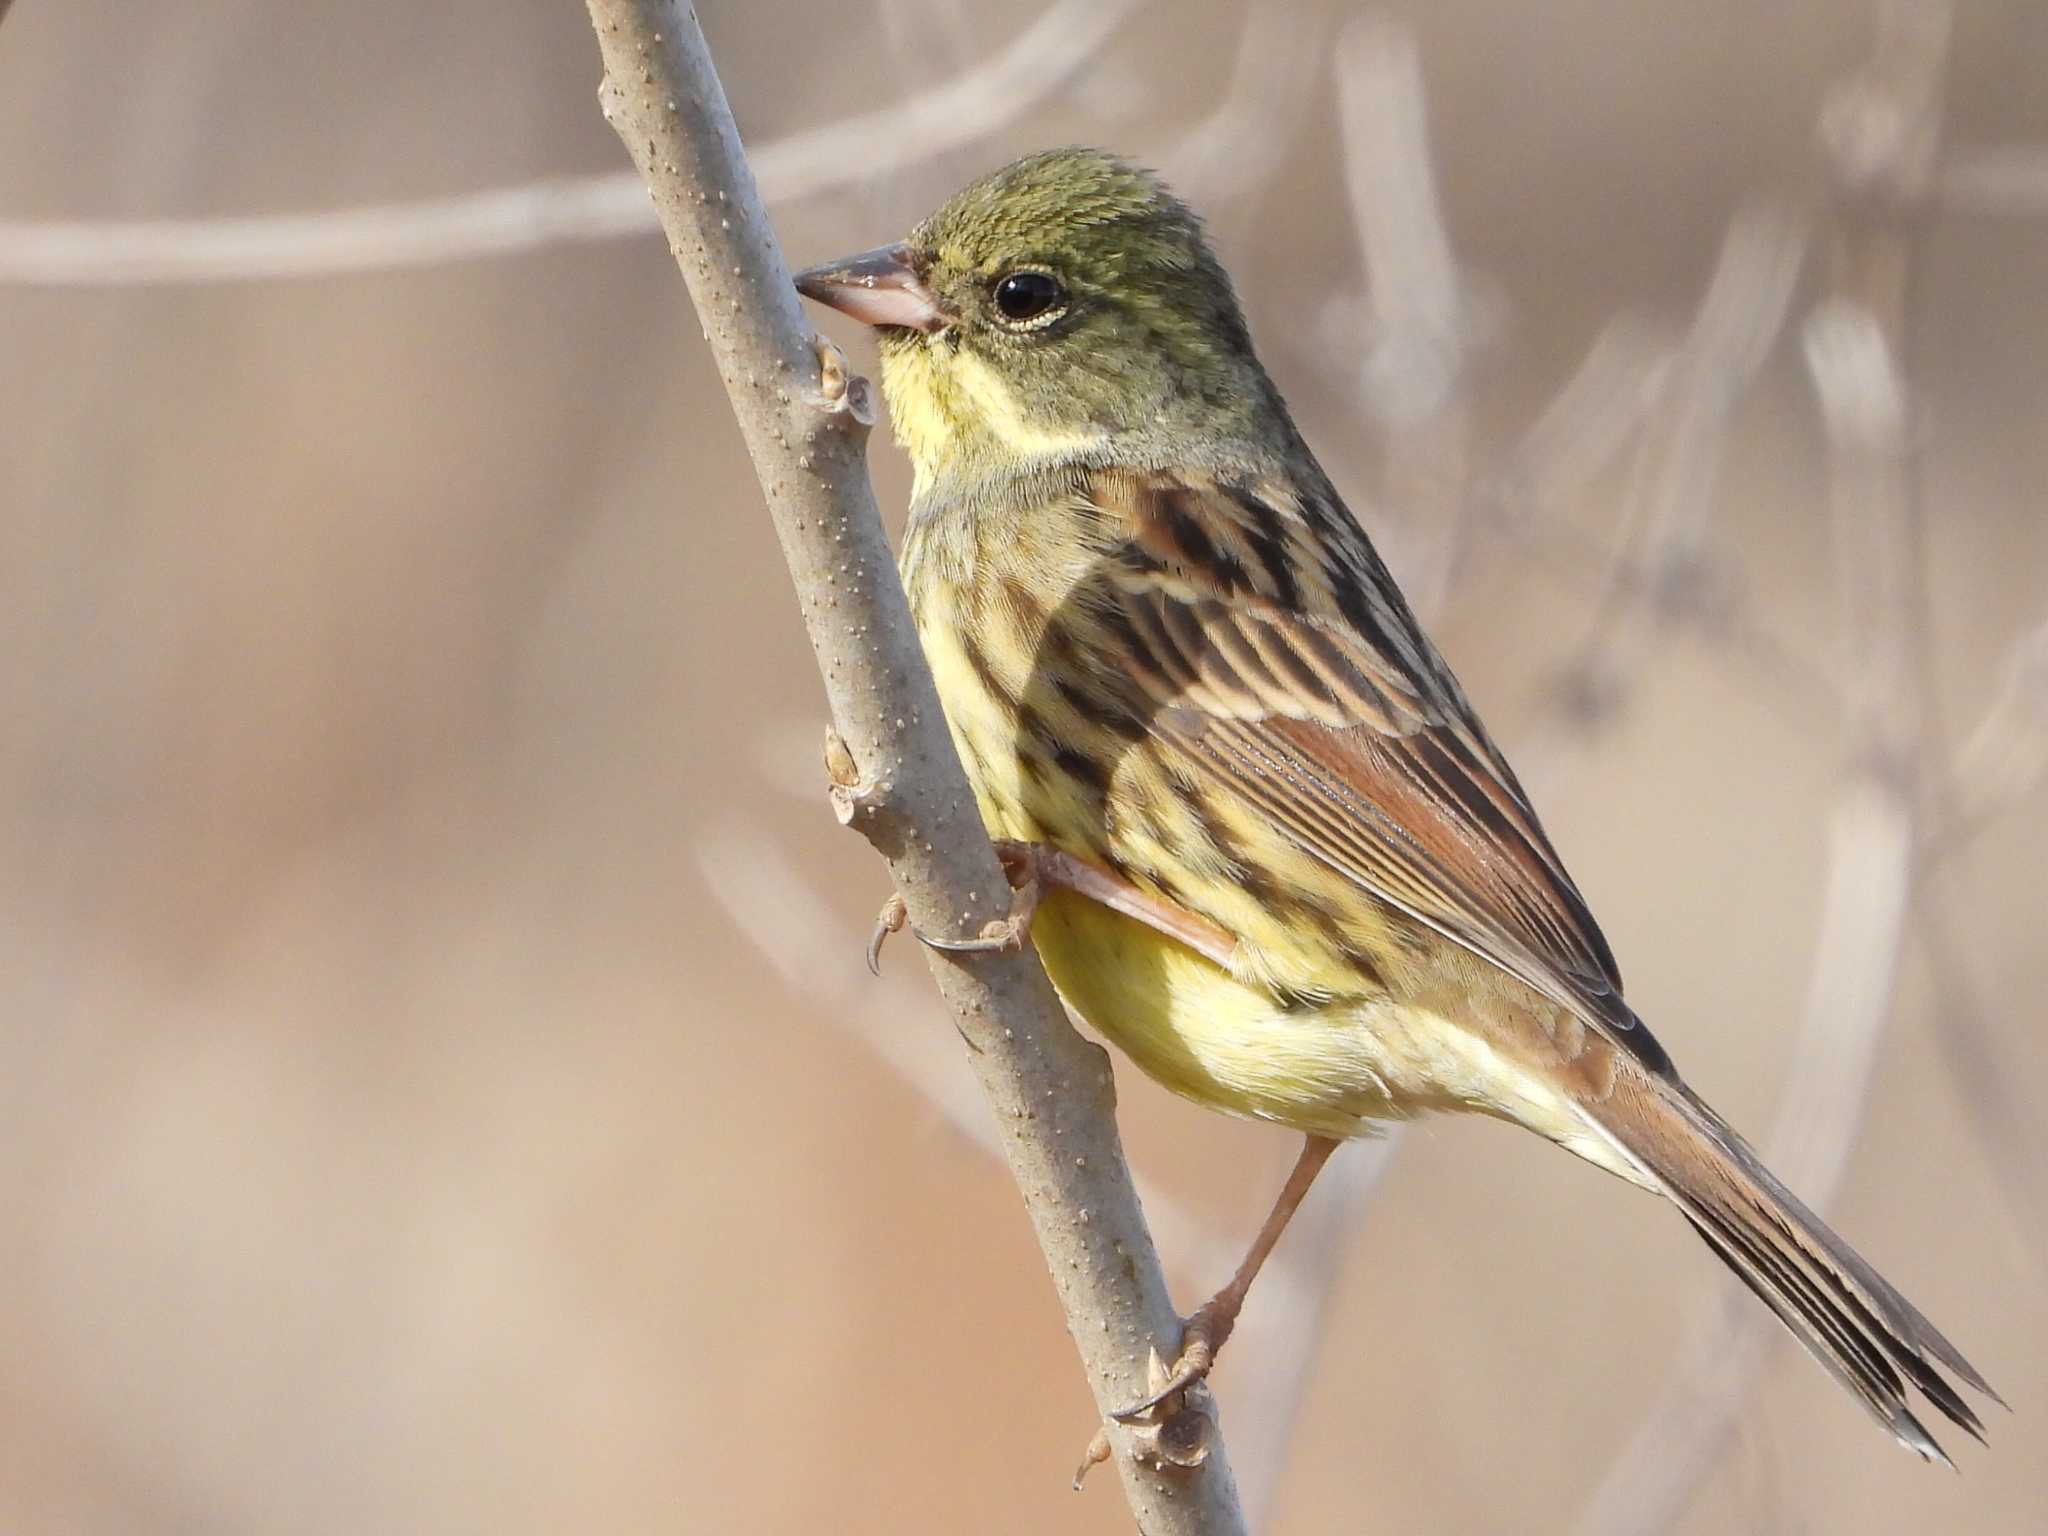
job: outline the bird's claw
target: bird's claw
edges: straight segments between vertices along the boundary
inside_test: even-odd
[[[879,912],[866,949],[866,961],[871,974],[880,977],[880,956],[884,944],[890,935],[901,930],[907,922],[907,907],[901,895],[892,893]]]
[[[1039,876],[1037,850],[1032,844],[997,839],[995,847],[1013,891],[1010,913],[1004,918],[987,923],[979,935],[963,938],[938,938],[912,926],[911,931],[926,947],[952,954],[986,953],[1021,949],[1044,890]],[[900,895],[892,895],[879,913],[866,951],[869,970],[879,976],[880,953],[888,937],[908,926],[906,905]]]
[[[1156,1411],[1206,1378],[1235,1321],[1212,1301],[1201,1308],[1184,1322],[1179,1358],[1161,1381],[1155,1377],[1153,1392],[1144,1399],[1111,1415],[1118,1422],[1128,1424],[1145,1421]]]
[[[1000,839],[995,846],[1013,892],[1010,910],[1005,918],[987,923],[978,936],[958,939],[941,939],[918,932],[917,937],[930,948],[949,953],[985,953],[1021,949],[1044,891],[1033,846]]]

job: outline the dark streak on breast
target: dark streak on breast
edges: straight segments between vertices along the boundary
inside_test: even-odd
[[[1024,583],[1012,577],[1003,579],[1000,589],[1003,603],[1009,608],[1015,621],[1033,633],[1039,632],[1045,624],[1046,612],[1044,605]]]
[[[961,636],[960,650],[989,699],[1014,717],[1018,709],[1017,701],[995,673],[982,649],[970,632]]]
[[[1063,774],[1098,798],[1107,792],[1109,780],[1107,772],[1097,759],[1072,747],[1062,746],[1053,753],[1053,765]]]

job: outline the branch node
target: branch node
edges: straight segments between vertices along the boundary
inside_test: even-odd
[[[824,751],[824,762],[829,781],[836,786],[853,786],[859,782],[859,772],[850,750],[835,725],[828,723],[825,734]]]
[[[1107,1426],[1098,1429],[1085,1451],[1074,1473],[1071,1486],[1077,1492],[1081,1490],[1086,1476],[1093,1467],[1109,1460],[1112,1453],[1112,1447]]]
[[[1157,1430],[1156,1453],[1162,1465],[1185,1469],[1197,1468],[1208,1460],[1214,1432],[1214,1419],[1200,1408],[1184,1404],[1180,1411],[1170,1416]]]
[[[1149,1411],[1154,1417],[1128,1426],[1132,1457],[1141,1463],[1165,1471],[1173,1469],[1187,1471],[1199,1468],[1207,1461],[1215,1435],[1215,1421],[1211,1415],[1193,1401],[1198,1392],[1206,1396],[1206,1391],[1197,1384]],[[1161,1366],[1154,1374],[1162,1379],[1165,1371]]]
[[[872,427],[876,418],[872,392],[868,380],[852,370],[842,350],[828,338],[818,334],[813,339],[820,370],[820,390],[807,401],[816,409],[832,415],[846,414],[862,428]]]
[[[827,724],[824,757],[829,783],[828,794],[835,817],[842,826],[850,826],[861,813],[876,814],[884,802],[888,786],[863,778],[843,738],[834,726]]]

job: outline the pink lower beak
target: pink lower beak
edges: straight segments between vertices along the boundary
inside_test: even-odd
[[[901,243],[807,269],[795,275],[794,284],[801,293],[871,326],[909,329],[932,334],[949,322],[919,277],[911,247]]]

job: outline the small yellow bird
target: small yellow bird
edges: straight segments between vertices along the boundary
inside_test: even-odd
[[[1624,999],[1616,962],[1506,761],[1299,433],[1256,354],[1231,285],[1194,215],[1151,175],[1099,151],[1062,150],[1028,157],[966,188],[899,244],[801,273],[801,292],[878,328],[885,397],[916,476],[902,574],[945,711],[986,822],[1038,904],[1029,931],[1062,998],[1154,1078],[1200,1104],[1293,1127],[1309,1139],[1292,1178],[1233,1283],[1189,1320],[1180,1361],[1153,1406],[1206,1372],[1265,1256],[1336,1141],[1431,1109],[1476,1111],[1513,1121],[1675,1203],[1710,1246],[1898,1440],[1930,1460],[1947,1461],[1908,1403],[1907,1384],[1979,1439],[1982,1424],[1942,1370],[1995,1399],[1981,1375],[1911,1304],[1768,1172],[1748,1145],[1690,1089]]]

